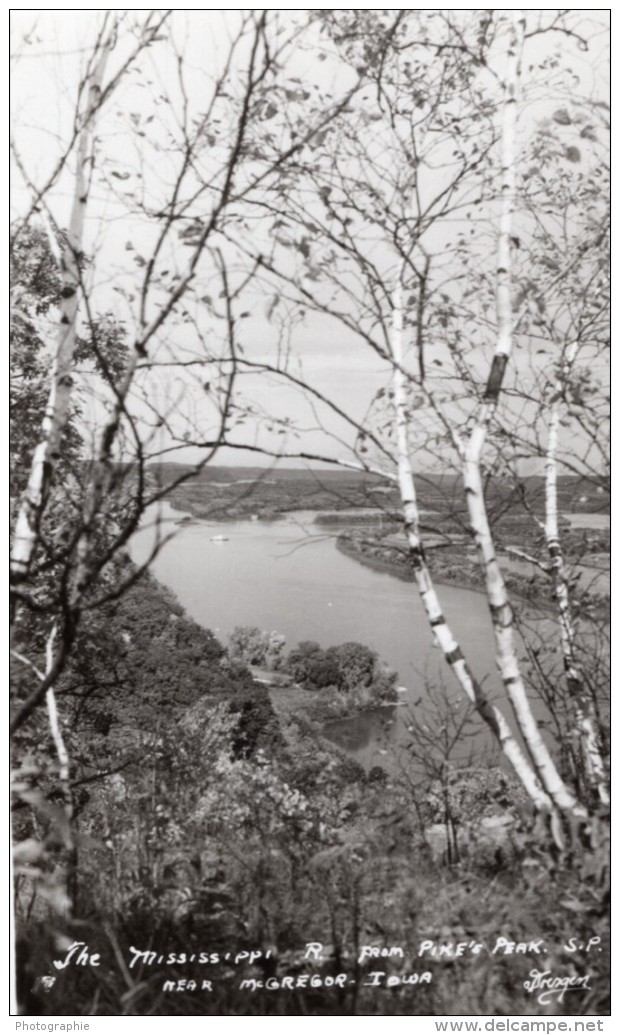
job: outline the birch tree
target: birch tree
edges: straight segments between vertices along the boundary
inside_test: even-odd
[[[12,546],[11,568],[15,599],[27,607],[42,605],[30,588],[36,583],[34,566],[44,546],[43,524],[72,402],[83,406],[89,392],[97,392],[92,430],[84,420],[80,431],[87,442],[87,463],[80,470],[79,505],[70,507],[70,546],[65,558],[67,576],[57,603],[75,615],[114,557],[133,533],[146,507],[171,486],[146,485],[147,461],[158,459],[162,432],[181,427],[187,383],[177,381],[177,398],[160,398],[193,345],[190,329],[203,341],[209,339],[199,382],[205,400],[211,446],[192,469],[192,474],[211,462],[225,435],[231,412],[236,356],[226,312],[220,320],[205,286],[210,280],[225,282],[227,258],[221,253],[225,227],[233,227],[246,198],[268,190],[269,178],[345,106],[359,79],[329,106],[280,73],[304,32],[304,19],[279,22],[277,14],[242,12],[230,25],[214,26],[212,49],[225,37],[228,50],[220,48],[214,68],[191,69],[186,58],[188,24],[173,23],[168,12],[149,14],[132,23],[129,14],[105,15],[75,90],[78,103],[67,135],[39,183],[30,169],[18,119],[13,149],[23,204],[13,247],[18,249],[20,237],[35,223],[45,232],[59,268],[58,342],[53,350],[49,395],[39,441],[33,452],[28,485],[19,505]],[[93,365],[111,366],[101,342],[106,334],[123,335],[126,349],[124,361],[100,383],[91,378]],[[107,542],[96,541],[121,482],[127,499],[123,518],[109,527]],[[65,230],[59,213],[60,184],[70,184],[73,199]],[[23,703],[16,718],[18,726],[45,697],[43,684]],[[264,137],[271,143],[262,159],[252,150],[254,123],[265,126]],[[17,67],[42,41],[24,33],[25,49],[18,50]],[[34,329],[47,349],[54,311]],[[277,113],[286,125],[277,143],[268,126]],[[157,75],[173,67],[162,94],[155,95]],[[69,646],[72,621],[59,637],[58,656]],[[24,314],[16,301],[15,319],[23,325],[34,319],[32,308]],[[114,132],[123,132],[131,147],[119,151]],[[114,220],[106,222],[101,196],[114,208]],[[123,89],[123,106],[113,110],[115,91]],[[104,233],[103,256],[94,258]],[[101,191],[88,214],[89,198]],[[282,117],[271,99],[282,101]]]
[[[522,679],[514,641],[512,609],[498,561],[485,507],[481,467],[482,455],[488,428],[498,405],[506,367],[512,352],[511,249],[516,186],[516,119],[521,56],[525,31],[525,18],[520,14],[513,18],[505,73],[501,139],[501,205],[497,250],[496,303],[497,341],[482,404],[464,451],[464,487],[472,530],[484,570],[486,587],[496,644],[498,666],[507,695],[536,773],[551,802],[558,808],[569,811],[577,811],[577,800],[564,785],[534,719]]]
[[[515,435],[515,409],[523,367],[512,343],[520,338],[527,288],[519,301],[514,267],[527,226],[521,218],[523,139],[517,136],[517,114],[523,105],[521,80],[522,50],[537,54],[540,73],[560,67],[556,80],[561,90],[564,70],[547,38],[555,35],[583,50],[588,44],[562,15],[480,15],[466,27],[456,13],[382,15],[351,12],[325,17],[328,35],[346,62],[358,66],[365,60],[370,88],[361,92],[350,112],[330,128],[315,154],[297,156],[295,189],[281,188],[287,203],[275,206],[262,199],[259,208],[272,238],[260,255],[247,245],[244,254],[260,260],[261,271],[278,304],[300,299],[303,307],[329,315],[376,353],[391,373],[392,385],[378,390],[373,419],[357,430],[355,462],[398,479],[414,570],[433,632],[462,689],[477,705],[534,801],[556,812],[584,816],[584,808],[560,774],[530,704],[516,648],[514,616],[491,527],[484,487],[493,476],[505,479],[511,463],[503,457],[509,444],[535,457],[537,450],[523,422]],[[468,527],[477,547],[486,588],[500,674],[513,725],[483,696],[441,611],[424,554],[410,453],[414,447],[462,473]],[[281,361],[263,365],[270,373],[291,380],[293,349]],[[541,103],[532,74],[526,86],[529,105]],[[497,258],[493,269],[487,244],[487,235],[495,238]],[[413,363],[405,354],[403,334],[413,339]],[[532,293],[540,311],[545,303],[533,286]],[[485,349],[494,355],[485,372]],[[538,228],[546,222],[537,208]],[[575,153],[563,148],[570,162]]]
[[[605,770],[601,755],[600,732],[592,701],[585,691],[584,681],[576,650],[576,630],[572,611],[569,581],[559,530],[557,493],[558,443],[560,428],[560,401],[566,390],[566,382],[576,353],[576,343],[571,343],[566,350],[550,406],[545,471],[545,514],[544,529],[549,561],[549,570],[557,603],[562,653],[568,691],[573,706],[580,761],[584,771],[586,787],[595,787],[603,804],[610,803]]]
[[[560,472],[572,471],[580,477],[582,490],[604,501],[607,492],[609,399],[607,386],[608,312],[608,172],[606,166],[606,103],[575,98],[573,103],[555,108],[534,133],[522,163],[524,171],[521,190],[522,223],[526,228],[513,252],[518,280],[514,309],[519,332],[527,332],[534,347],[512,392],[513,399],[528,411],[528,425],[510,419],[505,431],[515,455],[539,457],[545,471],[544,508],[541,516],[530,507],[531,519],[541,529],[542,554],[512,547],[510,552],[538,567],[546,579],[558,616],[558,630],[568,702],[561,738],[568,748],[577,741],[571,775],[582,795],[606,803],[605,769],[602,762],[600,721],[595,698],[585,688],[578,658],[583,651],[574,616],[574,575],[566,565],[558,514],[558,479]],[[579,455],[575,455],[574,442],[581,440]],[[539,668],[539,679],[546,679],[543,670]]]
[[[62,743],[62,681],[84,621],[128,589],[140,575],[117,562],[148,507],[213,460],[224,446],[266,456],[324,460],[381,474],[398,487],[411,562],[430,627],[461,692],[475,706],[538,808],[581,818],[591,789],[606,804],[604,762],[595,704],[580,672],[570,588],[559,541],[554,484],[571,448],[559,446],[567,412],[589,446],[572,464],[598,480],[601,472],[601,386],[578,373],[601,335],[604,251],[598,220],[603,185],[595,167],[570,208],[563,169],[577,170],[579,147],[593,146],[602,108],[559,102],[570,76],[552,40],[579,54],[587,41],[571,12],[365,12],[262,12],[237,12],[232,22],[212,23],[208,58],[197,52],[191,22],[175,12],[108,13],[100,19],[80,70],[67,88],[74,107],[40,169],[17,116],[13,150],[19,196],[13,245],[17,268],[12,317],[23,371],[37,362],[37,394],[16,467],[16,519],[11,558],[17,679],[12,730],[21,735],[45,703],[70,819],[68,746]],[[494,532],[494,484],[523,490],[519,464],[537,458],[546,462],[549,572],[559,606],[558,632],[585,774],[569,785],[534,718],[515,636],[515,618]],[[478,548],[503,692],[499,701],[468,661],[444,613],[418,503],[421,476],[435,467],[460,473],[464,495],[454,514]],[[308,314],[337,324],[352,348],[369,350],[382,373],[366,416],[350,409],[308,373],[298,341]],[[306,446],[300,413],[279,411],[274,395],[261,410],[251,395],[256,378],[297,391],[312,428],[325,424],[324,449]],[[173,457],[192,447],[192,465],[164,482],[149,465]],[[23,31],[16,63],[41,60],[47,41]],[[53,287],[43,286],[35,259],[54,256]],[[588,214],[576,245],[572,214],[585,198]],[[551,380],[535,350],[543,338],[557,372]],[[528,107],[541,132],[532,134],[517,117]],[[316,83],[313,69],[320,60],[331,86]],[[559,163],[553,187],[545,182],[548,161]],[[251,340],[264,334],[268,349]]]
[[[66,849],[73,851],[71,789],[74,764],[63,736],[63,678],[73,661],[79,632],[97,611],[129,590],[145,568],[127,571],[122,554],[148,507],[211,462],[226,439],[234,412],[236,344],[227,279],[226,233],[233,234],[240,206],[267,191],[278,170],[341,111],[359,86],[357,75],[336,98],[313,97],[297,76],[292,83],[289,63],[306,32],[306,16],[283,18],[276,12],[237,12],[233,19],[210,17],[207,56],[191,36],[191,21],[168,12],[120,12],[92,19],[74,57],[68,30],[56,55],[52,49],[58,24],[44,17],[32,27],[23,14],[16,18],[15,81],[29,98],[17,96],[12,145],[16,205],[12,247],[16,259],[13,315],[17,353],[37,358],[37,390],[24,393],[33,438],[26,440],[16,411],[20,461],[11,559],[15,679],[11,728],[18,744],[40,735],[39,714],[45,703],[65,804]],[[190,468],[163,484],[146,468],[163,457],[162,442],[182,437],[191,383],[173,375],[205,340],[207,353],[201,355],[202,428],[210,442]],[[51,68],[58,129],[44,151],[47,125],[36,126],[34,147],[30,127],[45,102],[31,71]],[[52,262],[50,296],[44,298],[32,263],[41,255]],[[225,312],[220,316],[209,292],[221,281]],[[252,147],[257,124],[269,149],[261,156]],[[23,802],[34,802],[19,773],[15,789]],[[38,427],[36,393],[47,396]],[[252,264],[243,272],[246,286],[255,274]],[[163,535],[158,533],[153,554],[161,547]],[[277,135],[268,125],[277,116]]]

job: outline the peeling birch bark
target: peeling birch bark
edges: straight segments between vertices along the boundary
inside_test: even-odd
[[[10,571],[13,583],[17,585],[27,579],[36,547],[40,523],[60,453],[62,436],[67,423],[72,390],[72,366],[77,337],[78,294],[85,219],[93,157],[92,144],[93,121],[100,103],[103,79],[110,50],[114,43],[116,29],[114,25],[111,31],[101,45],[100,54],[84,84],[87,99],[81,119],[82,125],[78,140],[74,191],[66,243],[62,244],[60,261],[61,273],[60,323],[57,347],[52,370],[50,391],[42,424],[42,437],[34,452],[28,484],[18,514],[11,554]]]
[[[514,641],[514,616],[501,570],[496,555],[485,503],[481,471],[481,460],[489,426],[497,407],[506,369],[512,349],[511,238],[516,182],[515,172],[516,96],[524,34],[524,19],[515,12],[513,19],[504,90],[501,167],[501,210],[497,256],[496,289],[497,332],[496,347],[488,377],[481,409],[466,446],[463,474],[470,523],[483,570],[496,647],[496,657],[503,684],[519,730],[536,773],[554,806],[577,815],[585,815],[585,811],[563,781],[541,735],[528,698],[521,674]]]
[[[532,801],[541,809],[551,809],[551,801],[517,741],[500,709],[489,701],[481,686],[474,677],[443,613],[427,563],[419,529],[419,512],[408,443],[408,421],[405,373],[403,368],[402,291],[400,283],[394,292],[392,334],[392,357],[394,362],[393,383],[397,438],[398,478],[406,532],[418,590],[434,636],[460,687],[489,727]]]
[[[550,412],[545,471],[545,538],[550,561],[550,570],[558,611],[561,645],[568,692],[574,713],[576,736],[588,786],[596,789],[601,803],[608,804],[610,800],[606,774],[601,753],[598,725],[592,702],[586,692],[581,669],[577,660],[575,648],[575,631],[570,600],[569,582],[559,535],[557,500],[557,454],[560,420],[560,402],[564,376],[569,373],[576,351],[576,342],[565,350],[562,375],[555,386]]]

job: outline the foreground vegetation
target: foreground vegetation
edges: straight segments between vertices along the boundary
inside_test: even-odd
[[[378,672],[371,652],[326,651],[306,643],[284,658],[280,641],[239,629],[229,652],[187,617],[169,594],[146,576],[83,632],[79,650],[61,688],[72,705],[67,738],[77,760],[71,783],[78,841],[59,835],[52,753],[33,728],[20,739],[16,811],[19,990],[24,1010],[32,1014],[282,1014],[603,1013],[606,1009],[608,868],[604,821],[595,818],[590,848],[575,843],[562,853],[528,808],[518,787],[501,769],[454,765],[437,726],[429,748],[412,733],[410,770],[366,771],[329,744],[301,713],[273,709],[267,689],[254,681],[240,653],[263,663],[271,646],[271,669],[290,669],[311,696],[318,683],[347,671],[351,687]],[[560,975],[586,980],[586,987],[542,1004],[523,987],[538,958],[493,951],[500,939],[517,943],[545,939],[544,967]],[[99,967],[67,966],[47,991],[42,981],[74,940],[100,955]],[[480,945],[459,958],[435,958],[421,943]],[[208,968],[180,961],[180,952],[218,956]],[[308,941],[324,944],[323,960],[312,964],[303,958]],[[364,946],[401,948],[403,953],[384,959],[365,954]],[[66,873],[75,898],[72,918],[62,907]],[[154,962],[134,961],[131,948],[155,952]],[[572,951],[595,936],[602,951]],[[327,987],[324,978],[346,973],[346,985]],[[432,976],[413,985],[396,979],[423,972]],[[253,964],[230,957],[250,951],[258,953]],[[301,987],[276,988],[283,975]],[[304,983],[303,974],[316,975],[315,986]],[[72,696],[77,682],[89,693]]]

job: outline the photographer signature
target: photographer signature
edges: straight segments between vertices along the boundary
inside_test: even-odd
[[[542,971],[535,969],[530,971],[529,978],[523,984],[524,989],[530,993],[538,993],[537,1002],[541,1005],[547,1005],[555,999],[558,1003],[562,1003],[567,992],[572,991],[585,991],[591,989],[590,980],[591,975],[556,976],[549,970]]]

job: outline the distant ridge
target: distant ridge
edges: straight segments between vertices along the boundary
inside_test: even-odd
[[[190,479],[193,484],[201,485],[241,487],[244,483],[261,485],[289,485],[289,491],[303,492],[312,488],[333,491],[342,488],[367,490],[377,486],[390,486],[393,493],[392,505],[397,506],[397,486],[375,474],[336,467],[332,469],[319,468],[265,467],[218,465],[210,464]],[[558,475],[558,504],[563,512],[594,512],[608,514],[610,510],[609,496],[604,487],[596,485],[595,481],[576,474]],[[485,488],[488,503],[499,502],[512,513],[523,510],[522,491],[526,494],[530,505],[539,513],[544,509],[545,481],[544,475],[530,475],[519,479],[519,490],[503,479],[489,479]],[[448,501],[457,511],[463,507],[462,480],[460,475],[416,472],[416,480],[419,486],[420,503],[427,507],[443,509]],[[147,475],[150,482],[166,484],[194,471],[194,465],[170,462],[148,464]]]
[[[344,481],[359,483],[378,484],[384,482],[380,476],[360,471],[348,470],[337,467],[333,469],[315,468],[220,466],[209,464],[195,477],[196,481],[209,482],[270,481],[332,481],[340,484]],[[169,462],[148,464],[147,473],[152,476],[168,480],[192,470],[194,465]]]

